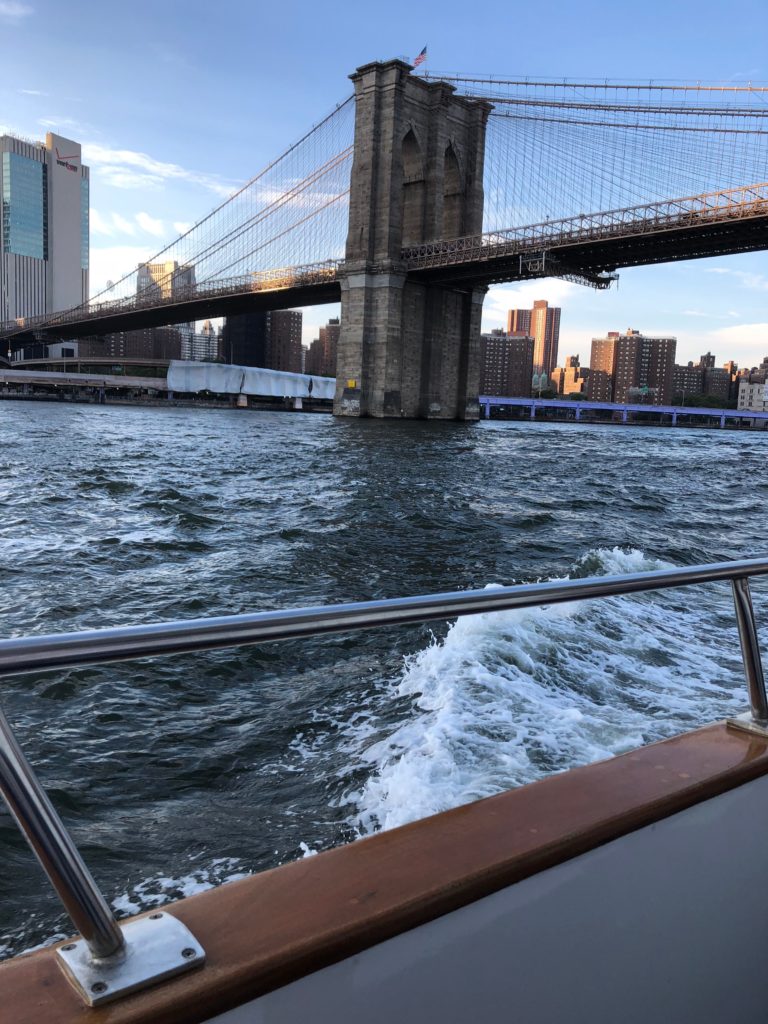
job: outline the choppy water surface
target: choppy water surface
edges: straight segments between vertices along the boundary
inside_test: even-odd
[[[498,422],[476,425],[334,421],[331,417],[225,411],[61,406],[0,402],[3,596],[0,635],[19,635],[637,570],[765,554],[766,440],[763,434]],[[580,764],[602,758],[743,708],[745,697],[729,588],[715,586],[463,619],[459,623],[270,645],[246,650],[7,679],[0,684],[3,707],[95,875],[120,912],[129,912]],[[6,812],[0,811],[0,956],[70,931],[55,901]],[[758,612],[767,606],[757,585]]]

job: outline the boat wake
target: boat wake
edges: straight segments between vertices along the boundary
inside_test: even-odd
[[[363,785],[345,793],[350,825],[360,834],[395,827],[580,764],[602,759],[741,710],[746,702],[737,635],[727,587],[721,584],[464,617],[453,623],[445,637],[407,659],[401,677],[392,684],[392,697],[411,700],[407,717],[372,743],[370,721],[361,732],[357,763],[367,768]],[[672,567],[639,551],[618,549],[590,551],[573,569],[570,577],[623,574]]]

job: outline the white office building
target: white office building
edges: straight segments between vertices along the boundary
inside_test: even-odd
[[[6,135],[0,136],[0,196],[3,204],[0,222],[0,322],[26,318],[72,308],[89,300],[89,169],[82,164],[80,144],[48,132],[45,142],[33,142]]]

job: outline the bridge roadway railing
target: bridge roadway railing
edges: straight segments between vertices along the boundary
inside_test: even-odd
[[[768,181],[746,186],[655,203],[589,214],[580,214],[574,217],[447,240],[439,240],[402,249],[401,257],[412,270],[493,260],[531,251],[665,231],[764,215],[768,215]]]
[[[340,260],[328,260],[320,263],[270,269],[230,278],[210,280],[190,286],[174,286],[172,296],[158,296],[156,286],[151,286],[129,300],[120,299],[88,304],[58,313],[29,317],[0,324],[0,335],[11,335],[17,332],[38,329],[55,329],[57,324],[96,320],[103,316],[178,305],[184,302],[261,291],[274,291],[331,282],[337,279]]]

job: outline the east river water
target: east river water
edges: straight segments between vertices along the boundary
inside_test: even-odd
[[[3,594],[0,635],[13,636],[658,568],[766,554],[767,438],[761,433],[490,421],[475,425],[333,420],[330,416],[65,405],[0,402]],[[117,912],[129,913],[582,763],[602,758],[741,710],[746,699],[729,587],[720,585],[463,619],[453,624],[413,627],[0,680],[1,702],[28,756]],[[5,956],[72,931],[8,813],[0,809],[0,954]],[[756,607],[764,622],[765,588],[754,586]]]

